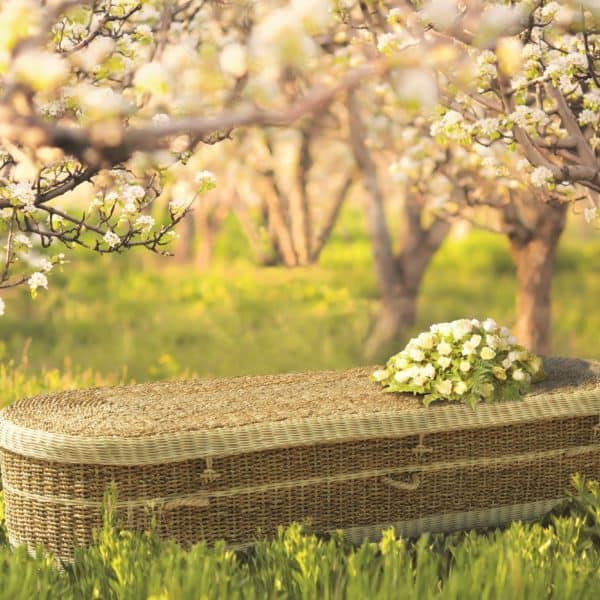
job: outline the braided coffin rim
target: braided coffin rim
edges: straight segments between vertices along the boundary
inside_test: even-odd
[[[322,443],[372,439],[384,437],[400,437],[460,429],[470,429],[573,416],[600,415],[600,389],[594,390],[528,398],[522,401],[480,406],[475,410],[462,405],[369,415],[296,420],[250,425],[237,428],[208,431],[195,431],[135,438],[107,437],[86,437],[52,433],[20,427],[7,420],[0,421],[0,447],[23,456],[62,463],[133,465],[159,464],[197,458],[224,456],[277,448]]]
[[[409,404],[393,410],[362,411],[354,414],[337,413],[274,420],[209,429],[200,422],[195,429],[128,437],[121,432],[117,435],[75,435],[38,429],[18,424],[11,419],[18,413],[18,403],[0,412],[0,448],[27,457],[63,463],[118,465],[152,465],[200,458],[226,456],[287,447],[391,437],[400,437],[461,429],[475,429],[572,416],[600,415],[600,384],[597,379],[600,368],[599,363],[585,362],[594,377],[583,386],[537,391],[521,400],[491,404],[480,404],[475,409],[459,404],[447,404],[425,408]],[[568,372],[571,364],[584,362],[571,359],[550,359]],[[218,409],[218,393],[214,393],[215,413]],[[176,405],[177,397],[169,399]],[[132,422],[137,416],[131,415]]]

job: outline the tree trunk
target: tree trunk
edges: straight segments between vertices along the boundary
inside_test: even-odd
[[[286,214],[285,207],[287,203],[287,198],[277,183],[274,172],[270,171],[266,173],[270,185],[269,185],[265,195],[268,209],[269,227],[275,240],[276,249],[285,266],[290,267],[298,266],[298,257],[295,250],[291,233],[286,218]]]
[[[353,182],[352,178],[349,176],[343,183],[329,208],[319,231],[312,244],[311,264],[319,261],[320,255],[331,234],[334,227],[337,221],[341,208]]]
[[[551,348],[551,289],[554,263],[557,246],[565,225],[567,207],[563,204],[539,204],[539,214],[536,224],[525,232],[517,228],[509,234],[511,252],[517,268],[517,323],[515,333],[519,342],[535,353],[548,354]]]
[[[208,269],[212,260],[217,236],[223,225],[223,223],[230,211],[231,201],[224,201],[221,197],[215,205],[199,204],[194,212],[198,242],[194,260],[196,268],[202,271]]]
[[[381,355],[399,351],[401,349],[390,347],[399,343],[406,337],[408,329],[412,326],[416,318],[418,289],[414,291],[408,290],[404,285],[399,285],[381,298],[380,306],[376,317],[372,323],[365,344],[365,355],[369,360]]]
[[[289,200],[289,207],[291,234],[297,257],[298,265],[304,266],[309,264],[311,255],[311,228],[308,195],[308,173],[312,164],[310,153],[311,133],[307,130],[303,130],[297,168],[295,189],[291,194]]]

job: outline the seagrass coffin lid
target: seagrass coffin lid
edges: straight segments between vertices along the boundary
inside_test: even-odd
[[[336,371],[167,382],[69,391],[23,399],[0,411],[0,448],[28,457],[63,463],[122,465],[160,464],[190,459],[223,456],[277,448],[432,433],[451,430],[488,427],[569,416],[600,415],[600,363],[576,359],[548,358],[543,361],[548,378],[539,384],[522,400],[491,404],[480,404],[474,409],[455,402],[437,403],[425,409],[418,396],[384,393],[380,385],[369,380],[373,366]]]

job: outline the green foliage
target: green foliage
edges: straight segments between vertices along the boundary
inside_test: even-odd
[[[505,530],[426,535],[415,540],[397,539],[393,530],[385,530],[379,542],[350,545],[339,533],[328,538],[318,537],[299,525],[280,530],[276,540],[259,542],[252,550],[234,553],[220,544],[209,548],[204,542],[186,550],[171,542],[161,540],[151,533],[135,534],[121,530],[108,504],[104,527],[97,534],[94,547],[78,551],[74,565],[63,572],[58,571],[52,558],[40,552],[31,558],[22,548],[8,550],[5,538],[0,537],[0,600],[100,598],[104,600],[271,599],[313,599],[386,600],[390,598],[467,600],[494,599],[523,600],[548,598],[581,600],[598,598],[600,594],[600,488],[596,482],[575,481],[577,493],[571,502],[542,524],[514,523]]]
[[[5,297],[7,312],[0,320],[0,362],[16,358],[29,343],[28,356],[33,371],[63,369],[65,357],[70,357],[73,371],[82,372],[90,368],[106,377],[141,381],[196,375],[213,376],[338,368],[344,368],[367,363],[363,355],[364,340],[377,307],[378,295],[373,273],[371,251],[360,212],[346,209],[318,266],[299,269],[263,268],[253,265],[247,246],[231,220],[218,244],[216,264],[206,273],[140,253],[127,256],[73,256],[64,273],[53,275],[51,289],[32,301],[24,290]],[[514,270],[504,238],[479,232],[462,239],[449,239],[436,255],[423,283],[418,320],[410,335],[428,328],[430,324],[466,317],[491,318],[512,328],[516,320]],[[600,259],[600,239],[583,239],[575,232],[569,232],[559,248],[554,286],[553,329],[554,355],[600,358],[595,332],[600,329],[600,314],[593,306],[600,293],[600,279],[593,276],[593,267]],[[383,349],[378,362],[399,351],[408,340]]]

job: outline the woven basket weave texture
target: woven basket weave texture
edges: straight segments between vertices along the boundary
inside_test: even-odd
[[[101,524],[101,501],[108,486],[115,482],[118,492],[117,507],[126,525],[142,531],[154,521],[159,533],[187,545],[198,541],[224,539],[233,546],[243,546],[289,522],[309,520],[319,532],[345,528],[352,539],[371,537],[392,523],[407,536],[424,531],[499,524],[509,519],[534,519],[563,498],[573,472],[600,479],[600,364],[572,359],[546,359],[545,368],[550,376],[523,400],[475,407],[444,403],[426,408],[413,396],[385,393],[367,378],[372,369],[178,382],[73,391],[21,400],[0,414],[0,457],[10,543],[44,544],[65,562],[72,558],[74,546],[90,543],[92,530]]]

